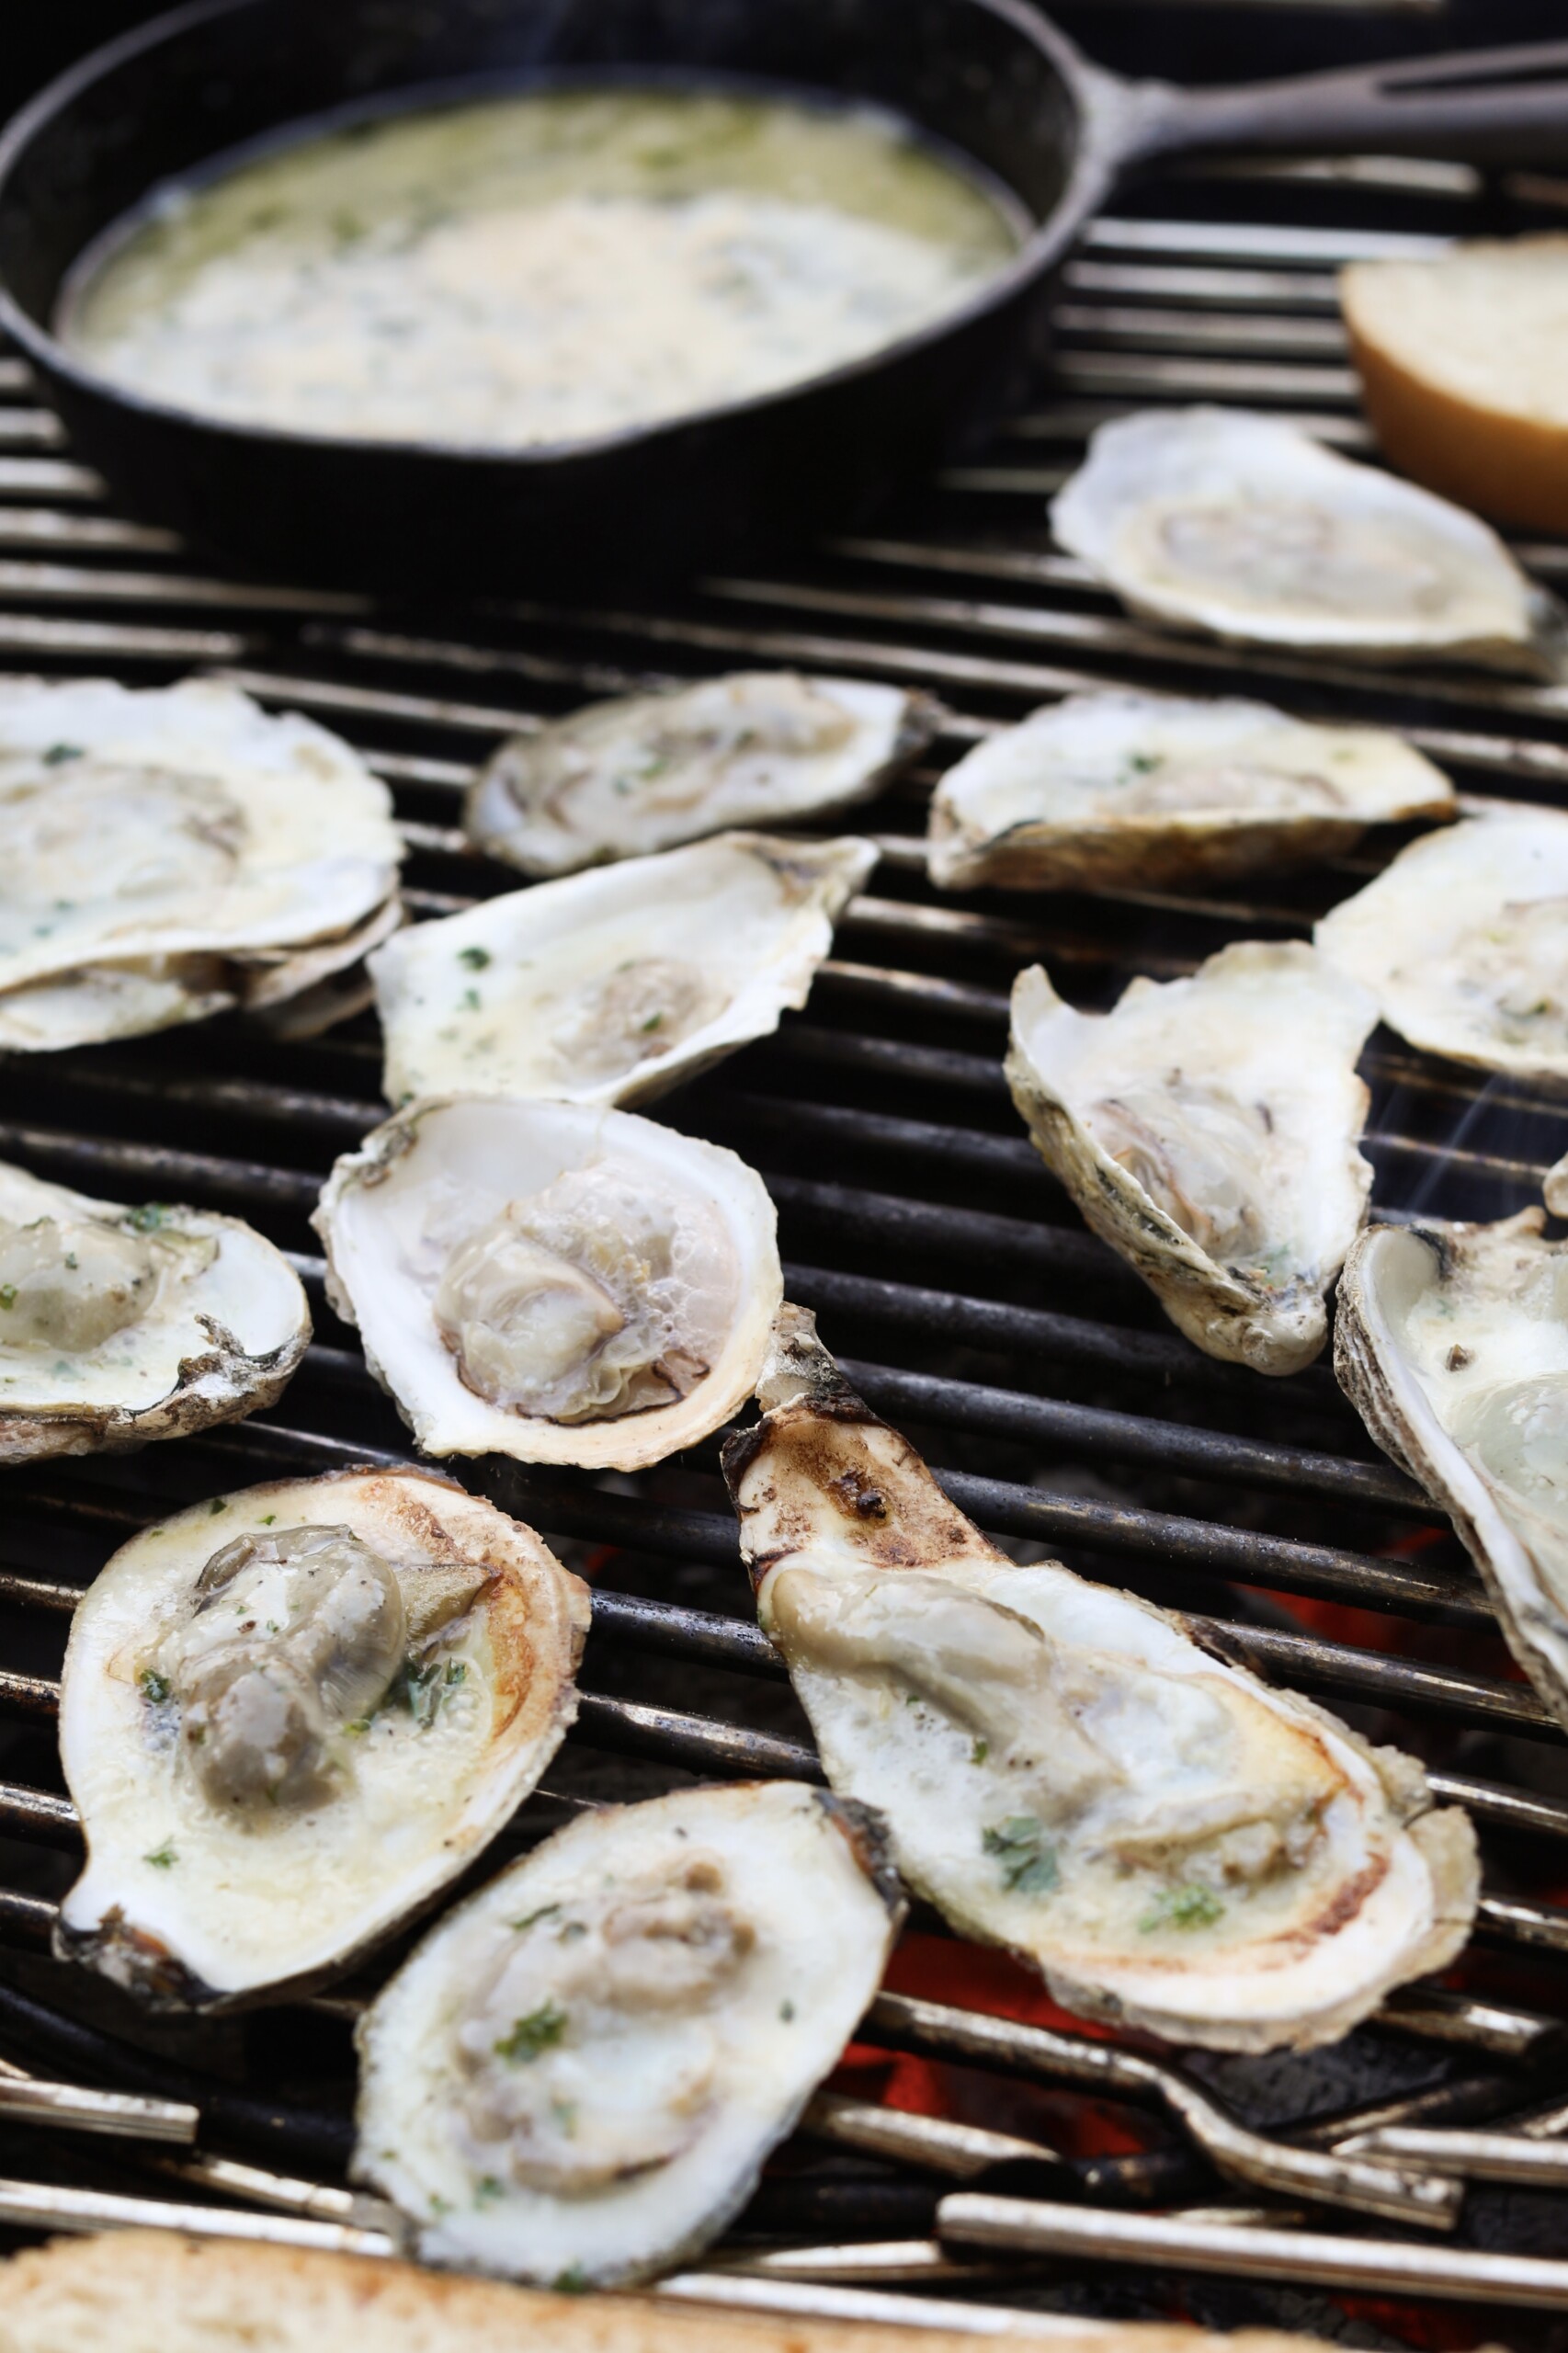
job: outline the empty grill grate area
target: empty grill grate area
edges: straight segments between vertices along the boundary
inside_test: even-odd
[[[1478,1937],[1459,1972],[1399,1993],[1340,2049],[1305,2058],[1190,2061],[1076,2026],[1017,1970],[918,1914],[858,2042],[724,2243],[665,2293],[982,2327],[1009,2307],[1343,2326],[1326,2299],[1349,2297],[1366,2343],[1394,2343],[1437,2302],[1552,2311],[1568,2304],[1568,1745],[1508,1658],[1477,1578],[1448,1526],[1370,1444],[1327,1366],[1271,1381],[1199,1354],[1073,1211],[1021,1130],[1001,1072],[1011,979],[1037,960],[1074,1004],[1104,1008],[1135,974],[1182,974],[1231,939],[1298,938],[1383,862],[1384,839],[1323,868],[1188,893],[937,894],[920,845],[933,778],[968,745],[1045,699],[1102,682],[1261,696],[1298,714],[1396,725],[1476,800],[1561,802],[1568,778],[1568,689],[1459,671],[1405,674],[1170,639],[1130,619],[1050,541],[1045,504],[1098,422],[1143,404],[1212,400],[1267,408],[1353,455],[1369,454],[1338,324],[1333,272],[1355,256],[1420,249],[1495,215],[1540,220],[1461,171],[1381,165],[1173,181],[1095,228],[1061,289],[1057,376],[986,448],[827,546],[635,609],[488,606],[436,614],[224,577],[161,532],[120,517],[13,359],[0,359],[0,663],[152,684],[194,671],[233,678],[269,708],[303,710],[348,738],[393,788],[415,921],[516,885],[462,836],[460,794],[497,741],[599,693],[732,667],[798,665],[928,687],[949,714],[926,763],[861,814],[882,860],[842,922],[806,1011],[659,1106],[661,1119],[735,1148],[763,1174],[778,1210],[787,1285],[869,1403],[920,1446],[959,1506],[1018,1558],[1051,1556],[1186,1615],[1200,1640],[1418,1755],[1481,1833],[1485,1888]],[[128,1456],[8,1470],[0,1591],[0,2222],[24,2230],[128,2219],[130,2200],[204,2228],[378,2248],[385,2218],[345,2185],[358,1985],[221,2025],[153,2028],[46,1959],[51,1913],[81,1847],[54,1748],[57,1678],[74,1598],[118,1542],[174,1506],[265,1479],[415,1459],[409,1437],[325,1302],[309,1214],[332,1161],[381,1119],[380,1040],[370,1013],[292,1043],[232,1017],[126,1045],[7,1061],[0,1100],[0,1157],[95,1195],[186,1201],[245,1216],[290,1254],[310,1293],[317,1337],[280,1404],[245,1422]],[[542,1534],[595,1588],[578,1725],[501,1846],[510,1855],[590,1804],[702,1779],[820,1775],[803,1717],[754,1617],[714,1442],[633,1478],[474,1462],[460,1474]],[[1493,1218],[1534,1200],[1568,1127],[1559,1102],[1419,1054],[1379,1030],[1364,1060],[1379,1212]],[[1348,2144],[1382,2132],[1403,2188],[1374,2211]],[[1568,582],[1568,543],[1519,550],[1547,585]]]

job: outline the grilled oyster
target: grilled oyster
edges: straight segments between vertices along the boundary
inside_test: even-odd
[[[926,844],[931,880],[940,887],[1066,888],[1164,883],[1191,876],[1218,877],[1324,856],[1352,846],[1370,824],[1452,815],[1455,795],[1446,778],[1398,737],[1376,728],[1305,725],[1266,705],[1236,699],[1194,700],[1127,690],[1074,695],[982,742],[946,774],[932,801]]]
[[[277,1402],[309,1345],[312,1324],[302,1287],[286,1259],[258,1233],[238,1219],[154,1202],[132,1207],[92,1199],[0,1163],[0,1462],[120,1449],[233,1420]]]
[[[631,1115],[554,1103],[470,1096],[425,1101],[394,1117],[335,1165],[313,1221],[326,1246],[328,1294],[339,1313],[360,1327],[369,1367],[395,1398],[423,1451],[437,1455],[485,1453],[630,1470],[656,1461],[719,1428],[753,1391],[782,1290],[773,1207],[760,1178],[732,1153]]]
[[[1414,1227],[1375,1226],[1355,1245],[1341,1279],[1335,1321],[1335,1371],[1373,1438],[1447,1512],[1483,1577],[1511,1651],[1548,1706],[1568,1725],[1568,1245],[1543,1240],[1544,1212],[1533,1207],[1493,1225],[1434,1222]]]
[[[299,716],[268,717],[237,689],[207,681],[135,692],[103,679],[62,683],[0,679],[0,1044],[28,1051],[128,1034],[198,1017],[244,998],[263,964],[274,998],[307,984],[324,955],[360,953],[369,926],[395,916],[400,846],[386,790],[343,743]]]
[[[1527,1078],[1555,1079],[1568,1075],[1568,815],[1546,809],[1511,809],[1412,843],[1374,881],[1320,921],[1313,936],[1322,957],[1374,993],[1384,1019],[1412,1044],[1460,1062]]]
[[[1301,943],[1250,943],[1223,949],[1191,976],[1162,985],[1136,979],[1109,1016],[1079,1014],[1062,1002],[1040,967],[1022,972],[1015,985],[1007,1077],[1017,1107],[1042,1157],[1065,1186],[1091,1227],[1134,1267],[1180,1330],[1208,1353],[1275,1375],[1293,1372],[1319,1354],[1326,1335],[1325,1293],[1365,1217],[1372,1171],[1357,1148],[1369,1099],[1355,1062],[1377,1015],[1373,999]]]
[[[1241,410],[1203,407],[1145,411],[1102,426],[1092,437],[1087,460],[1053,501],[1051,522],[1059,542],[1086,563],[1138,616],[1233,642],[1285,645],[1367,658],[1445,657],[1538,671],[1550,665],[1561,625],[1556,608],[1528,580],[1494,531],[1471,515],[1395,476],[1346,460],[1278,419]]]
[[[830,950],[834,921],[877,860],[872,845],[854,837],[807,844],[739,833],[519,891],[395,936],[370,959],[386,1042],[385,1093],[393,1103],[459,1089],[608,1105],[642,1103],[776,1027],[783,1007],[803,1005],[818,965]]]
[[[704,2246],[748,2199],[767,2152],[786,2135],[874,1996],[903,1910],[871,1826],[860,1813],[808,1787],[782,1783],[687,1790],[634,1807],[600,1809],[551,1837],[431,1931],[362,2019],[357,2174],[390,2196],[411,2222],[424,2259],[538,2279],[608,2285],[647,2277]]]
[[[1301,2049],[1333,2040],[1370,2012],[1391,1987],[1451,1960],[1463,1945],[1477,1901],[1473,1830],[1459,1810],[1434,1811],[1420,1766],[1392,1749],[1375,1751],[1323,1711],[1204,1653],[1173,1619],[1137,1599],[1085,1582],[1054,1563],[1016,1566],[950,1504],[919,1457],[846,1387],[803,1312],[786,1307],[758,1394],[765,1418],[726,1443],[725,1466],[764,1627],[784,1655],[835,1788],[883,1812],[900,1871],[962,1932],[1012,1949],[1040,1970],[1054,1997],[1073,2010],[1221,2050]]]
[[[764,672],[733,674],[671,690],[598,702],[506,744],[483,770],[468,799],[465,822],[476,847],[533,876],[554,876],[617,858],[661,850],[721,830],[815,817],[871,798],[935,733],[940,711],[927,698],[864,680]]]
[[[302,1988],[343,1971],[426,1904],[476,1858],[532,1789],[576,1712],[573,1679],[587,1627],[587,1593],[531,1531],[433,1472],[352,1472],[260,1486],[200,1504],[138,1534],[108,1562],[77,1608],[61,1692],[61,1753],[88,1844],[87,1866],[61,1907],[55,1949],[85,1961],[162,2007],[224,2007]]]

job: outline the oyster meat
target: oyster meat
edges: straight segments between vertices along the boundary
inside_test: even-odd
[[[705,2246],[749,2198],[767,2153],[787,2134],[874,1997],[903,1915],[896,1882],[881,1862],[878,1828],[859,1812],[801,1784],[774,1783],[687,1790],[628,1808],[599,1808],[548,1840],[433,1929],[372,2005],[358,2030],[362,2063],[355,2173],[391,2198],[406,2216],[424,2260],[535,2279],[606,2286],[645,2278]]]
[[[342,742],[300,716],[269,717],[237,688],[197,679],[168,688],[132,692],[107,680],[61,682],[0,679],[0,1046],[32,1051],[142,1032],[203,1017],[257,993],[276,1002],[358,955],[397,920],[400,840],[386,789]]]
[[[239,1219],[161,1202],[128,1206],[92,1199],[0,1163],[0,1462],[134,1447],[241,1417],[277,1402],[306,1350],[312,1329],[303,1289],[285,1257]]]
[[[1054,535],[1141,617],[1233,642],[1289,646],[1368,658],[1451,658],[1540,672],[1561,631],[1556,607],[1527,577],[1494,530],[1470,514],[1394,475],[1346,460],[1276,417],[1205,406],[1142,412],[1101,426],[1092,437],[1086,460],[1056,497],[1051,512]]]
[[[386,1044],[385,1093],[393,1103],[463,1090],[606,1105],[648,1101],[777,1026],[783,1008],[804,1004],[817,968],[831,949],[834,922],[877,861],[874,846],[853,836],[814,844],[739,833],[517,891],[393,936],[370,960]]]
[[[733,674],[671,690],[601,701],[507,743],[483,771],[468,800],[465,823],[477,847],[533,875],[547,878],[624,857],[657,851],[725,829],[813,818],[868,799],[932,739],[940,716],[929,698],[870,681],[763,672]]]
[[[360,1328],[369,1367],[393,1396],[423,1450],[433,1455],[505,1453],[520,1459],[631,1470],[657,1461],[718,1429],[753,1392],[782,1290],[774,1208],[759,1176],[732,1153],[633,1115],[538,1100],[471,1096],[426,1100],[397,1115],[336,1164],[313,1221],[326,1246],[328,1295],[339,1313]]]
[[[1301,943],[1245,942],[1223,949],[1190,977],[1162,984],[1137,978],[1110,1015],[1081,1014],[1064,1004],[1039,966],[1022,973],[1014,986],[1007,1080],[1033,1142],[1095,1231],[1135,1267],[1178,1328],[1208,1353],[1272,1374],[1290,1374],[1314,1358],[1326,1339],[1325,1294],[1366,1216],[1372,1170],[1358,1149],[1369,1099],[1356,1061],[1377,1016],[1374,999]]]
[[[1543,1211],[1533,1207],[1492,1225],[1434,1222],[1413,1227],[1376,1226],[1363,1235],[1347,1260],[1339,1290],[1334,1345],[1336,1375],[1375,1440],[1449,1515],[1484,1579],[1511,1651],[1548,1706],[1568,1725],[1568,1245],[1543,1239]]]
[[[1074,695],[981,743],[946,773],[931,802],[926,851],[931,879],[937,886],[1068,889],[1166,883],[1190,877],[1220,877],[1329,855],[1352,846],[1370,824],[1452,815],[1455,797],[1448,779],[1399,737],[1380,729],[1301,724],[1267,705],[1237,699],[1197,700],[1127,690]]]
[[[1460,1062],[1533,1080],[1568,1077],[1568,815],[1552,810],[1515,808],[1472,820],[1408,845],[1376,879],[1318,922],[1314,936],[1321,956],[1374,994],[1384,1019],[1413,1045]]]
[[[574,1677],[588,1624],[588,1593],[530,1530],[434,1472],[351,1472],[259,1486],[196,1506],[139,1533],[108,1561],[78,1606],[66,1654],[61,1705],[61,1758],[87,1839],[87,1865],[60,1908],[55,1947],[164,2007],[225,2007],[303,1989],[347,1970],[468,1868],[531,1790],[576,1713]]]
[[[784,1655],[834,1788],[882,1812],[900,1872],[962,1933],[1009,1948],[1040,1970],[1053,1997],[1074,2011],[1223,2051],[1302,2049],[1334,2040],[1373,2010],[1390,1988],[1451,1961],[1466,1941],[1478,1893],[1473,1829],[1458,1809],[1435,1810],[1420,1765],[1394,1750],[1374,1750],[1323,1710],[1206,1654],[1174,1620],[1142,1601],[1085,1581],[1056,1563],[1014,1564],[955,1508],[913,1449],[848,1390],[803,1312],[786,1307],[760,1390],[762,1423],[727,1441],[724,1461],[764,1628]]]

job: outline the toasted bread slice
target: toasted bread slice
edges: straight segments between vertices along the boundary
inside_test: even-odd
[[[976,2336],[938,2327],[892,2334],[884,2326],[748,2314],[631,2297],[557,2295],[425,2271],[405,2264],[231,2241],[187,2239],[156,2231],[133,2231],[28,2249],[0,2265],[0,2353],[889,2353],[900,2342],[921,2353],[972,2353],[976,2345],[1047,2347],[1053,2353],[1329,2353],[1312,2340],[1261,2331],[1221,2338],[1180,2326],[1130,2326],[1041,2316],[1017,2335]]]
[[[1341,274],[1342,308],[1369,414],[1382,449],[1397,467],[1437,493],[1498,519],[1540,529],[1568,530],[1568,233],[1462,244],[1430,258],[1355,262]]]

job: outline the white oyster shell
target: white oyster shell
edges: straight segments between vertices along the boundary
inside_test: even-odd
[[[1450,1961],[1465,1943],[1478,1893],[1474,1834],[1461,1812],[1435,1810],[1419,1764],[1393,1750],[1375,1751],[1324,1711],[1200,1650],[1171,1617],[1049,1563],[1015,1565],[955,1509],[914,1449],[847,1390],[802,1312],[787,1308],[760,1391],[765,1419],[727,1444],[725,1466],[766,1630],[784,1654],[834,1788],[882,1812],[900,1871],[963,1933],[1012,1949],[1040,1971],[1053,1996],[1072,2010],[1220,2050],[1306,2049],[1341,2037],[1397,1984]]]
[[[45,1051],[146,1034],[228,1010],[238,1001],[233,972],[224,960],[206,957],[173,958],[122,964],[90,964],[0,994],[0,1048],[19,1051]]]
[[[1364,1234],[1346,1262],[1338,1294],[1334,1353],[1336,1375],[1376,1441],[1448,1512],[1485,1582],[1511,1651],[1548,1706],[1568,1725],[1568,1245],[1542,1239],[1543,1212],[1533,1207],[1493,1225],[1432,1222],[1415,1227],[1378,1226]]]
[[[1165,984],[1136,979],[1109,1016],[1078,1013],[1062,1002],[1040,967],[1022,972],[1015,985],[1007,1081],[1033,1141],[1094,1230],[1136,1268],[1180,1330],[1209,1353],[1274,1375],[1296,1371],[1320,1352],[1327,1332],[1324,1296],[1365,1218],[1372,1171],[1357,1148],[1369,1100],[1355,1063],[1377,1014],[1372,997],[1300,943],[1247,942],[1223,949],[1191,976]]]
[[[439,1456],[487,1453],[630,1471],[659,1461],[719,1428],[753,1391],[782,1292],[774,1210],[761,1179],[733,1153],[633,1115],[537,1100],[468,1096],[427,1100],[402,1111],[336,1164],[313,1220],[326,1247],[328,1294],[339,1313],[360,1327],[369,1365],[395,1399],[424,1452]],[[485,1236],[463,1298],[474,1328],[441,1322],[450,1271],[472,1259],[475,1237]]]
[[[938,887],[1088,888],[1165,883],[1189,877],[1220,877],[1328,855],[1350,847],[1370,824],[1451,815],[1455,796],[1448,779],[1400,738],[1381,729],[1299,723],[1268,705],[1238,699],[1192,699],[1119,690],[1074,695],[983,741],[946,773],[931,802],[927,844],[930,877]]]
[[[105,680],[60,683],[0,679],[0,991],[96,963],[306,946],[335,936],[360,923],[395,891],[401,849],[386,789],[347,745],[301,716],[269,717],[235,688],[196,679],[167,689],[131,691]]]
[[[1369,658],[1439,655],[1539,670],[1544,659],[1537,640],[1556,629],[1551,608],[1490,528],[1460,508],[1392,474],[1346,460],[1278,419],[1244,411],[1204,406],[1143,412],[1103,425],[1092,437],[1087,460],[1053,501],[1051,523],[1061,544],[1084,561],[1139,615],[1239,643],[1290,645]]]
[[[776,1026],[783,1008],[803,1005],[818,966],[830,950],[834,921],[877,861],[874,846],[853,836],[815,844],[741,833],[540,884],[396,935],[369,959],[386,1040],[385,1093],[393,1103],[458,1089],[621,1106],[650,1100]]]
[[[61,1908],[55,1945],[162,2006],[225,2007],[303,1988],[346,1970],[469,1867],[533,1788],[575,1713],[574,1677],[588,1623],[588,1594],[530,1530],[433,1472],[352,1472],[264,1485],[199,1504],[141,1532],[111,1558],[77,1607],[64,1665],[59,1737],[66,1779],[83,1818],[88,1862]],[[349,1576],[335,1605],[267,1555],[326,1540],[326,1561],[358,1561],[361,1595],[373,1570],[379,1613],[366,1614]],[[238,1586],[199,1586],[214,1557],[234,1546],[252,1563]],[[291,1729],[302,1708],[316,1729],[307,1745]]]
[[[654,852],[722,830],[815,817],[869,798],[932,738],[940,714],[929,699],[876,682],[786,672],[731,674],[676,689],[600,701],[509,742],[485,767],[468,799],[465,824],[477,847],[532,875],[547,878],[620,858]]]
[[[216,1213],[164,1204],[123,1205],[90,1198],[0,1163],[0,1462],[117,1449],[236,1419],[277,1402],[306,1350],[312,1328],[302,1286],[283,1256],[245,1222]]]
[[[697,2252],[745,2204],[767,2154],[787,2134],[875,1995],[903,1912],[869,1824],[818,1790],[781,1782],[684,1790],[630,1808],[600,1808],[548,1840],[431,1931],[360,2022],[361,2084],[355,2171],[402,2208],[424,2260],[535,2279],[614,2284],[646,2278]]]
[[[1412,1044],[1467,1063],[1527,1078],[1555,1079],[1568,1075],[1568,816],[1556,811],[1515,808],[1472,820],[1408,845],[1375,880],[1321,920],[1313,934],[1321,955],[1374,993],[1383,1018]]]

